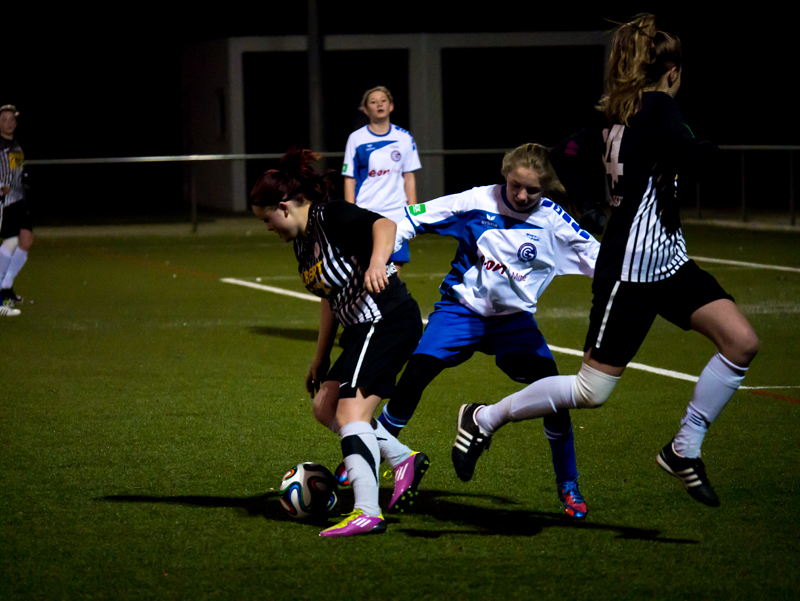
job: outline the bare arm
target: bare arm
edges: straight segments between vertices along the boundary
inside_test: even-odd
[[[374,222],[372,227],[373,249],[369,267],[365,273],[364,286],[369,293],[377,293],[383,290],[388,284],[388,277],[386,273],[386,265],[393,251],[397,226],[391,219],[381,218]]]
[[[417,204],[416,184],[414,172],[408,172],[403,174],[404,184],[404,189],[407,199],[407,205],[413,205]]]
[[[338,328],[338,323],[331,309],[328,301],[324,299],[321,302],[320,325],[315,358],[306,377],[306,388],[312,398],[319,389],[322,379],[325,377],[330,366],[330,352],[332,348]]]
[[[346,201],[355,204],[356,197],[355,192],[355,179],[351,177],[345,176],[344,179],[344,196]]]

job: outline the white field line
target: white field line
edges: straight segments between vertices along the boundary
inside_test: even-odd
[[[225,283],[243,286],[282,295],[310,301],[320,302],[321,298],[305,293],[301,293],[265,285],[259,283],[251,282],[234,278],[222,278],[221,281]]]
[[[784,271],[796,273],[800,273],[800,268],[789,267],[763,264],[752,263],[730,260],[712,258],[700,257],[689,257],[696,261],[713,263],[750,268],[757,269],[762,269]]]
[[[221,281],[225,283],[237,285],[309,301],[320,302],[320,298],[309,294],[296,292],[275,287],[233,278],[222,278]],[[671,370],[654,367],[639,363],[633,362],[628,364],[627,368],[634,369],[672,378],[696,383],[699,377]],[[551,350],[558,353],[581,357],[585,354],[580,350],[548,345]],[[799,388],[796,386],[754,387],[744,386],[739,387],[747,390],[764,389],[793,388]],[[423,323],[427,324],[427,318],[423,318]]]

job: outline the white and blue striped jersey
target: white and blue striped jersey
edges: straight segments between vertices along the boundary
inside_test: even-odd
[[[545,197],[530,213],[518,212],[509,203],[505,195],[505,185],[491,185],[472,189],[458,194],[446,196],[406,208],[406,219],[398,224],[395,249],[404,241],[423,233],[435,233],[456,238],[459,243],[452,267],[439,288],[444,299],[452,299],[485,317],[504,315],[520,312],[535,313],[538,299],[556,275],[577,274],[593,276],[600,243],[586,232],[557,204]]]
[[[408,205],[404,187],[403,174],[421,169],[421,165],[414,139],[408,131],[393,124],[385,135],[378,135],[372,132],[367,125],[355,131],[349,136],[346,147],[342,175],[356,179],[356,205],[387,217],[397,222],[403,218],[403,210]]]

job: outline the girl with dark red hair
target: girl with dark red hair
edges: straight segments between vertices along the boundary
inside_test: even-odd
[[[284,155],[279,169],[266,171],[255,185],[250,196],[254,214],[285,241],[293,243],[301,278],[309,291],[322,299],[320,326],[316,355],[306,378],[306,388],[313,397],[314,418],[340,436],[347,474],[354,491],[354,509],[342,522],[321,532],[320,536],[344,536],[385,532],[386,526],[378,502],[378,466],[382,455],[395,470],[395,487],[388,511],[401,511],[416,493],[416,488],[429,463],[426,454],[413,452],[385,430],[372,416],[378,403],[393,392],[397,375],[415,348],[423,330],[419,309],[389,259],[394,247],[396,226],[393,221],[344,201],[331,200],[331,183],[328,175],[315,171],[312,164],[319,157],[308,150],[292,149]],[[330,353],[339,323],[345,328],[339,341],[343,351],[330,370]]]

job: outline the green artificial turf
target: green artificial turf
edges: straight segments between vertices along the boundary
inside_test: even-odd
[[[254,223],[254,232],[195,236],[39,237],[14,288],[26,297],[22,316],[0,320],[0,599],[762,599],[795,599],[800,596],[799,551],[800,381],[800,273],[701,263],[735,296],[763,341],[745,385],[796,387],[737,392],[706,438],[704,459],[723,506],[712,510],[695,502],[655,464],[655,456],[676,430],[692,391],[692,383],[630,369],[603,409],[572,412],[582,489],[591,510],[585,522],[575,524],[563,514],[555,492],[549,448],[538,421],[513,424],[498,433],[469,485],[456,479],[449,458],[458,406],[464,402],[493,402],[518,389],[482,354],[433,381],[402,439],[432,458],[413,513],[388,517],[389,531],[381,536],[320,540],[318,526],[291,521],[281,510],[276,493],[283,473],[298,461],[316,461],[334,469],[341,459],[338,439],[313,420],[303,381],[315,348],[319,304],[220,282],[226,276],[302,292],[291,248]],[[800,267],[799,235],[685,227],[692,255]],[[539,325],[552,346],[581,349],[591,300],[588,277],[557,278],[540,300]],[[713,352],[709,342],[658,320],[635,361],[697,376]],[[455,248],[451,240],[429,237],[415,241],[403,277],[426,315],[431,311]],[[561,373],[576,372],[580,358],[556,353]],[[392,480],[385,479],[380,498],[388,503]],[[353,504],[351,491],[341,492],[340,508]]]

